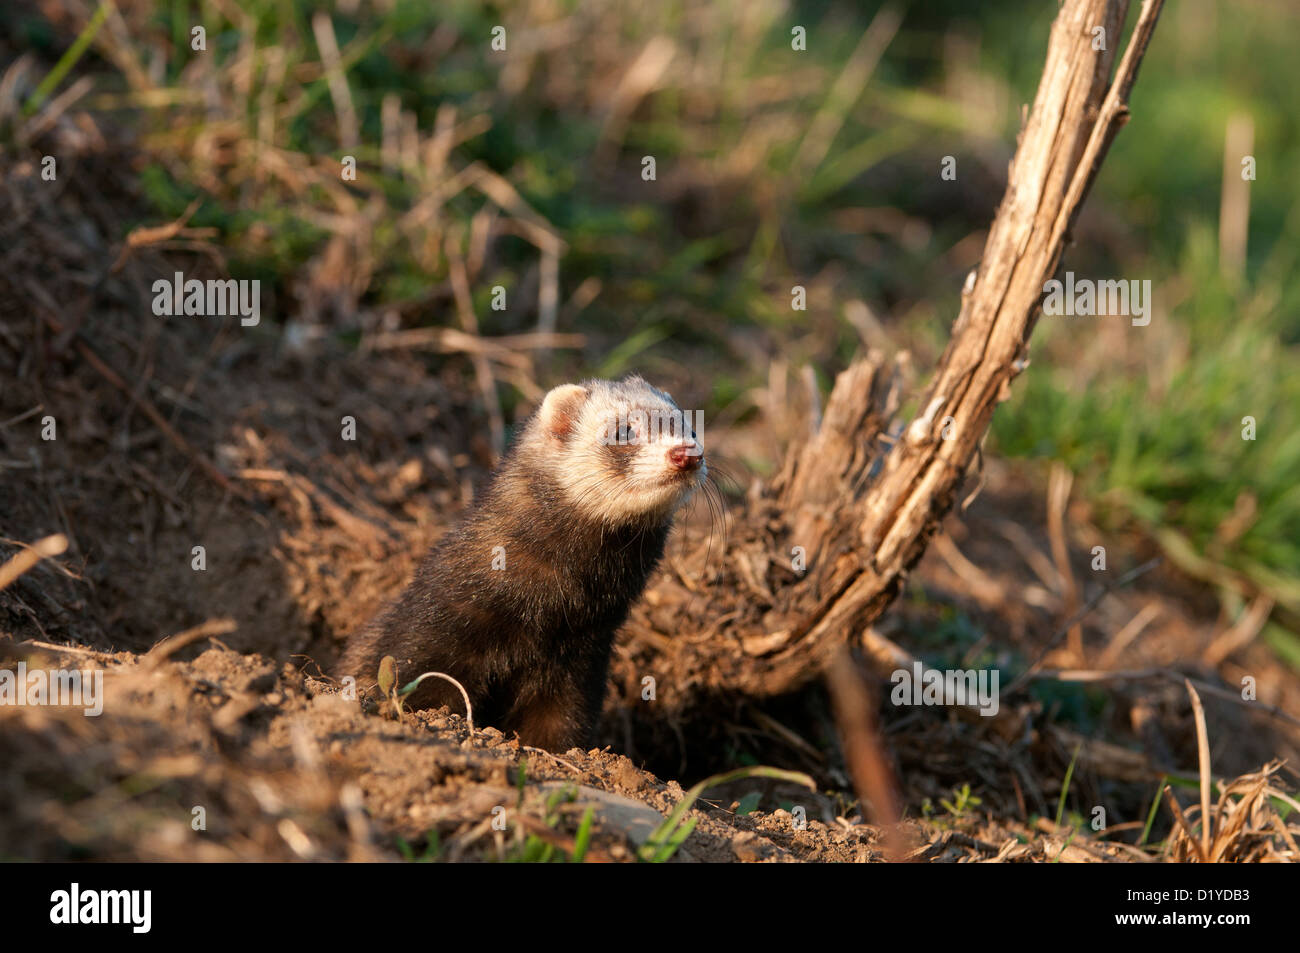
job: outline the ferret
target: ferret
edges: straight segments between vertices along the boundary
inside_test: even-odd
[[[619,381],[592,380],[554,387],[527,422],[458,526],[432,547],[401,596],[349,639],[337,668],[341,675],[355,675],[359,689],[374,684],[380,659],[391,654],[397,663],[399,686],[430,670],[450,675],[463,686],[471,701],[475,723],[492,725],[525,744],[557,752],[589,744],[602,706],[614,636],[662,556],[674,516],[709,475],[702,444],[670,396],[635,375]],[[406,701],[412,708],[465,707],[459,691],[443,679],[425,679]]]

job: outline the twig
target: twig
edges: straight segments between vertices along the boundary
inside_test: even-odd
[[[358,119],[345,74],[346,67],[343,63],[330,17],[324,11],[318,11],[313,15],[312,24],[313,31],[322,59],[326,81],[335,109],[337,119],[340,145],[343,150],[354,151],[358,146],[360,139]]]
[[[1258,635],[1267,621],[1275,605],[1274,600],[1269,596],[1261,594],[1253,601],[1230,628],[1212,641],[1203,654],[1202,659],[1207,666],[1216,667],[1234,653],[1250,644]]]
[[[1151,622],[1157,618],[1163,610],[1159,602],[1153,600],[1149,602],[1127,623],[1112,637],[1098,660],[1099,667],[1103,669],[1110,668],[1128,646],[1136,640]]]
[[[21,550],[0,566],[0,592],[6,588],[43,559],[61,555],[68,548],[68,538],[63,534],[54,534],[37,541]]]
[[[82,76],[74,84],[54,99],[37,115],[22,128],[20,134],[24,142],[29,143],[34,141],[50,129],[67,110],[94,88],[94,80],[88,76]]]
[[[404,687],[404,692],[407,688],[412,692],[425,678],[434,677],[442,679],[454,685],[461,692],[466,708],[466,719],[470,733],[475,731],[473,720],[472,709],[468,693],[461,683],[451,676],[440,672],[426,672],[417,678],[409,685]]]
[[[846,760],[865,814],[867,804],[871,805],[873,822],[885,828],[886,850],[893,860],[906,856],[897,826],[901,816],[897,793],[897,783],[876,724],[876,704],[869,687],[858,671],[847,649],[840,648],[827,667],[826,679]]]
[[[1177,825],[1183,832],[1202,863],[1208,862],[1201,844],[1195,838],[1182,812],[1173,796],[1171,787],[1167,785],[1163,788],[1162,793]]]
[[[1210,755],[1204,708],[1196,691],[1189,680],[1184,679],[1185,686],[1191,700],[1198,741],[1198,759],[1202,815],[1201,819],[1202,833],[1202,853],[1207,857],[1211,854],[1210,777]]]
[[[1077,611],[1079,603],[1078,587],[1069,558],[1069,549],[1064,526],[1065,514],[1073,481],[1073,475],[1059,460],[1051,468],[1048,484],[1047,501],[1047,511],[1050,546],[1066,611],[1070,613]],[[1084,663],[1082,628],[1077,623],[1070,627],[1068,634],[1069,653],[1080,663]]]
[[[1074,626],[1093,610],[1106,596],[1134,581],[1163,562],[1163,557],[1156,557],[1132,570],[1103,588],[1092,597],[1059,628],[1036,658],[1019,677],[1014,680],[1001,694],[1005,697],[1020,689],[1027,683],[1044,660]]]
[[[1153,679],[1160,678],[1178,682],[1185,681],[1185,676],[1167,669],[1157,668],[1108,671],[1098,670],[1044,670],[1032,674],[1031,679],[1042,678],[1065,682],[1097,682]],[[1257,708],[1279,719],[1300,728],[1300,719],[1284,710],[1264,702],[1244,699],[1238,694],[1196,679],[1189,679],[1200,692],[1253,709]]]
[[[543,755],[549,758],[558,765],[562,765],[576,774],[582,775],[582,770],[568,761],[557,756],[550,752],[540,748],[524,745],[520,745],[520,750]]]
[[[213,619],[164,639],[151,648],[141,661],[142,667],[147,670],[155,668],[177,651],[200,640],[233,632],[237,627],[235,620],[228,618]]]
[[[494,457],[499,459],[504,451],[504,418],[490,362],[481,354],[471,354],[471,359],[489,419],[491,442]],[[463,331],[469,335],[478,336],[479,329],[471,298],[465,264],[453,235],[448,235],[446,245],[450,276],[455,300]]]
[[[29,647],[43,649],[76,655],[90,656],[103,659],[112,659],[112,653],[96,650],[74,645],[63,645],[35,640],[26,640],[16,643],[16,647],[21,648]]]
[[[186,225],[201,204],[201,199],[194,199],[180,216],[171,222],[158,226],[141,226],[134,229],[128,234],[117,259],[110,269],[110,274],[119,272],[130,256],[137,249],[169,241],[183,234],[205,237],[215,233],[215,229],[187,229]]]
[[[22,421],[30,418],[44,409],[44,405],[39,403],[33,407],[0,423],[0,430],[4,430],[13,425]]]
[[[463,353],[486,356],[501,363],[521,368],[530,367],[529,357],[523,352],[531,350],[578,349],[586,344],[586,335],[531,332],[511,335],[487,336],[472,334],[454,328],[428,327],[370,335],[363,341],[362,349],[367,351],[413,348],[425,348],[441,353]]]

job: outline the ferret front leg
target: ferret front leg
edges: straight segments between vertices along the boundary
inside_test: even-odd
[[[560,753],[573,747],[582,747],[588,743],[590,734],[585,699],[579,690],[568,689],[519,700],[506,720],[506,732],[516,731],[522,744]]]

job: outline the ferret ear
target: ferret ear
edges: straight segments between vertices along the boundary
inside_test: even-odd
[[[557,440],[561,440],[568,436],[576,423],[583,404],[589,395],[587,388],[574,384],[565,384],[552,389],[546,396],[538,414],[540,426],[545,433]]]

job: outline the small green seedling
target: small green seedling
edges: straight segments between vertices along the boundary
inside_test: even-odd
[[[1141,847],[1147,843],[1160,805],[1161,793],[1167,782],[1167,777],[1162,775],[1153,797],[1143,830],[1137,842],[1137,846]]]
[[[736,810],[736,814],[741,816],[748,815],[758,808],[761,798],[761,792],[756,791],[748,793],[742,797],[738,803]]]
[[[1055,820],[1055,826],[1059,828],[1063,819],[1066,799],[1072,779],[1073,772],[1081,750],[1081,743],[1076,747],[1064,778],[1059,798]]]
[[[969,783],[964,783],[960,789],[954,788],[954,796],[952,801],[941,797],[939,804],[953,817],[962,817],[972,809],[979,806],[982,802],[980,798],[971,794],[971,789]],[[933,811],[932,805],[929,810]]]
[[[452,677],[438,672],[426,672],[399,689],[397,687],[397,671],[395,659],[391,656],[385,656],[380,663],[377,680],[381,694],[389,700],[396,720],[401,720],[405,712],[405,699],[414,692],[426,678],[440,678],[454,685],[460,692],[465,705],[465,718],[470,731],[474,730],[473,716],[469,697],[463,686]]]
[[[397,848],[405,861],[415,863],[431,863],[436,861],[438,856],[441,852],[440,838],[436,829],[432,829],[427,832],[425,850],[420,856],[416,856],[413,848],[405,839],[399,836],[396,839]]]
[[[512,852],[503,858],[506,862],[523,863],[573,862],[578,863],[583,861],[589,848],[595,815],[594,806],[587,806],[575,835],[572,853],[568,854],[561,848],[534,833],[525,834]],[[542,820],[545,825],[554,830],[559,828],[562,818],[561,806],[577,801],[578,793],[576,786],[569,786],[552,792],[546,799]],[[524,775],[521,767],[518,776],[522,806],[522,784]],[[516,834],[522,834],[522,829],[516,827]]]
[[[709,777],[692,787],[664,821],[638,850],[638,857],[642,862],[661,863],[670,859],[695,828],[699,818],[684,818],[704,790],[732,781],[756,777],[772,778],[800,784],[816,792],[815,782],[807,774],[761,766],[751,766]]]
[[[574,863],[581,863],[584,859],[589,846],[595,813],[594,805],[589,805],[585,811],[575,836],[574,850],[571,858]]]

